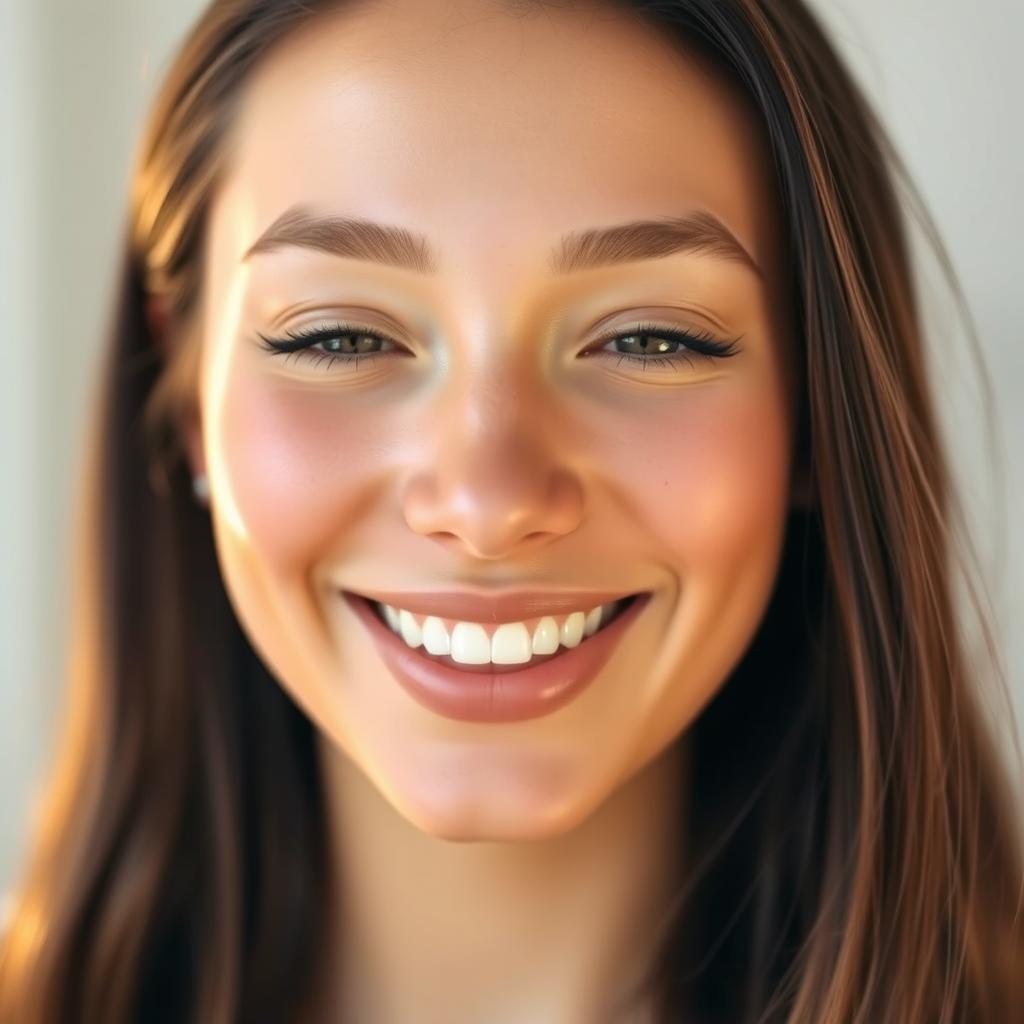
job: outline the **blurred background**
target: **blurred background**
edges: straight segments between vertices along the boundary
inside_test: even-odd
[[[6,356],[0,378],[0,565],[0,899],[13,882],[49,758],[63,690],[70,556],[84,422],[97,382],[134,147],[150,99],[171,53],[206,0],[0,0],[0,303]],[[993,390],[987,394],[978,357],[934,261],[921,248],[919,270],[938,403],[997,620],[1019,727],[1024,727],[1024,416],[1024,319],[1021,297],[1024,155],[1019,105],[1024,92],[1024,5],[1015,0],[813,0],[888,128],[942,234],[972,311]]]

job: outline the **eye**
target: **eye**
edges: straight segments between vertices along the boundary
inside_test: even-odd
[[[284,338],[269,338],[257,332],[263,347],[272,353],[285,355],[285,363],[291,355],[304,362],[311,361],[315,367],[325,362],[328,369],[339,363],[350,363],[357,369],[360,361],[370,361],[389,352],[373,349],[378,345],[391,345],[399,352],[404,351],[394,340],[373,329],[351,323],[337,323],[308,330],[289,331]]]
[[[620,331],[603,337],[596,345],[582,354],[587,358],[614,359],[619,366],[622,362],[638,363],[644,371],[649,364],[670,369],[681,369],[683,362],[692,367],[696,357],[714,362],[737,354],[738,339],[719,340],[707,332],[699,332],[646,322],[638,324],[628,331]],[[337,323],[307,330],[287,332],[285,338],[269,338],[257,332],[264,348],[274,354],[289,355],[318,367],[325,362],[327,370],[339,363],[352,365],[355,370],[361,361],[369,361],[386,354],[399,354],[406,351],[391,338],[371,328],[351,323]],[[614,352],[606,351],[604,346],[621,343],[635,350]],[[383,349],[379,346],[392,346],[391,350]]]
[[[695,332],[674,327],[644,322],[630,329],[605,336],[596,347],[587,350],[583,355],[589,358],[614,359],[618,365],[625,361],[639,364],[642,370],[650,364],[668,369],[681,369],[684,362],[692,368],[695,358],[703,358],[714,362],[737,354],[738,338],[721,340],[706,332]],[[622,342],[632,351],[607,352],[605,346]]]

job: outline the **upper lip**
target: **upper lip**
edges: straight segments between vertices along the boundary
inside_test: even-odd
[[[637,591],[533,591],[521,590],[487,594],[462,591],[430,591],[400,592],[398,591],[358,591],[360,596],[412,612],[456,620],[499,623],[521,621],[529,618],[558,615],[580,610],[586,612],[599,605],[607,604],[634,595]]]

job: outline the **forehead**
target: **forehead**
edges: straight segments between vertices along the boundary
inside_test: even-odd
[[[508,271],[512,260],[538,260],[556,234],[583,226],[708,210],[719,217],[764,267],[777,240],[768,162],[759,124],[739,92],[662,32],[609,7],[561,8],[516,15],[490,1],[397,0],[391,3],[371,2],[318,15],[272,50],[247,85],[236,117],[224,190],[232,216],[225,244],[240,255],[266,226],[298,202],[326,214],[364,217],[409,227],[440,241],[441,269],[452,274]]]

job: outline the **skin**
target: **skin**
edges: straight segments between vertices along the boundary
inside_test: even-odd
[[[218,560],[242,627],[282,685],[318,727],[341,890],[334,979],[324,1020],[624,1022],[645,1012],[617,1005],[650,958],[657,926],[685,862],[686,729],[723,684],[757,630],[776,579],[788,507],[803,495],[792,469],[793,365],[777,207],[760,127],[741,99],[702,65],[623,13],[595,7],[518,16],[484,1],[398,0],[322,16],[274,49],[251,80],[233,127],[232,158],[210,211],[203,285],[199,417],[186,431],[193,471],[208,473]],[[485,585],[653,591],[654,597],[603,671],[580,697],[544,718],[506,724],[454,722],[420,707],[392,678],[337,589],[425,589]],[[564,231],[711,210],[758,262],[761,276],[739,261],[694,252],[552,276],[547,252]],[[319,213],[370,218],[426,234],[442,257],[435,277],[291,246],[241,258],[278,215],[298,202]],[[738,342],[737,356],[662,367],[580,357],[607,328],[624,331],[646,318]],[[267,353],[255,332],[274,337],[354,316],[408,351],[344,367]],[[639,351],[611,342],[609,353]]]

